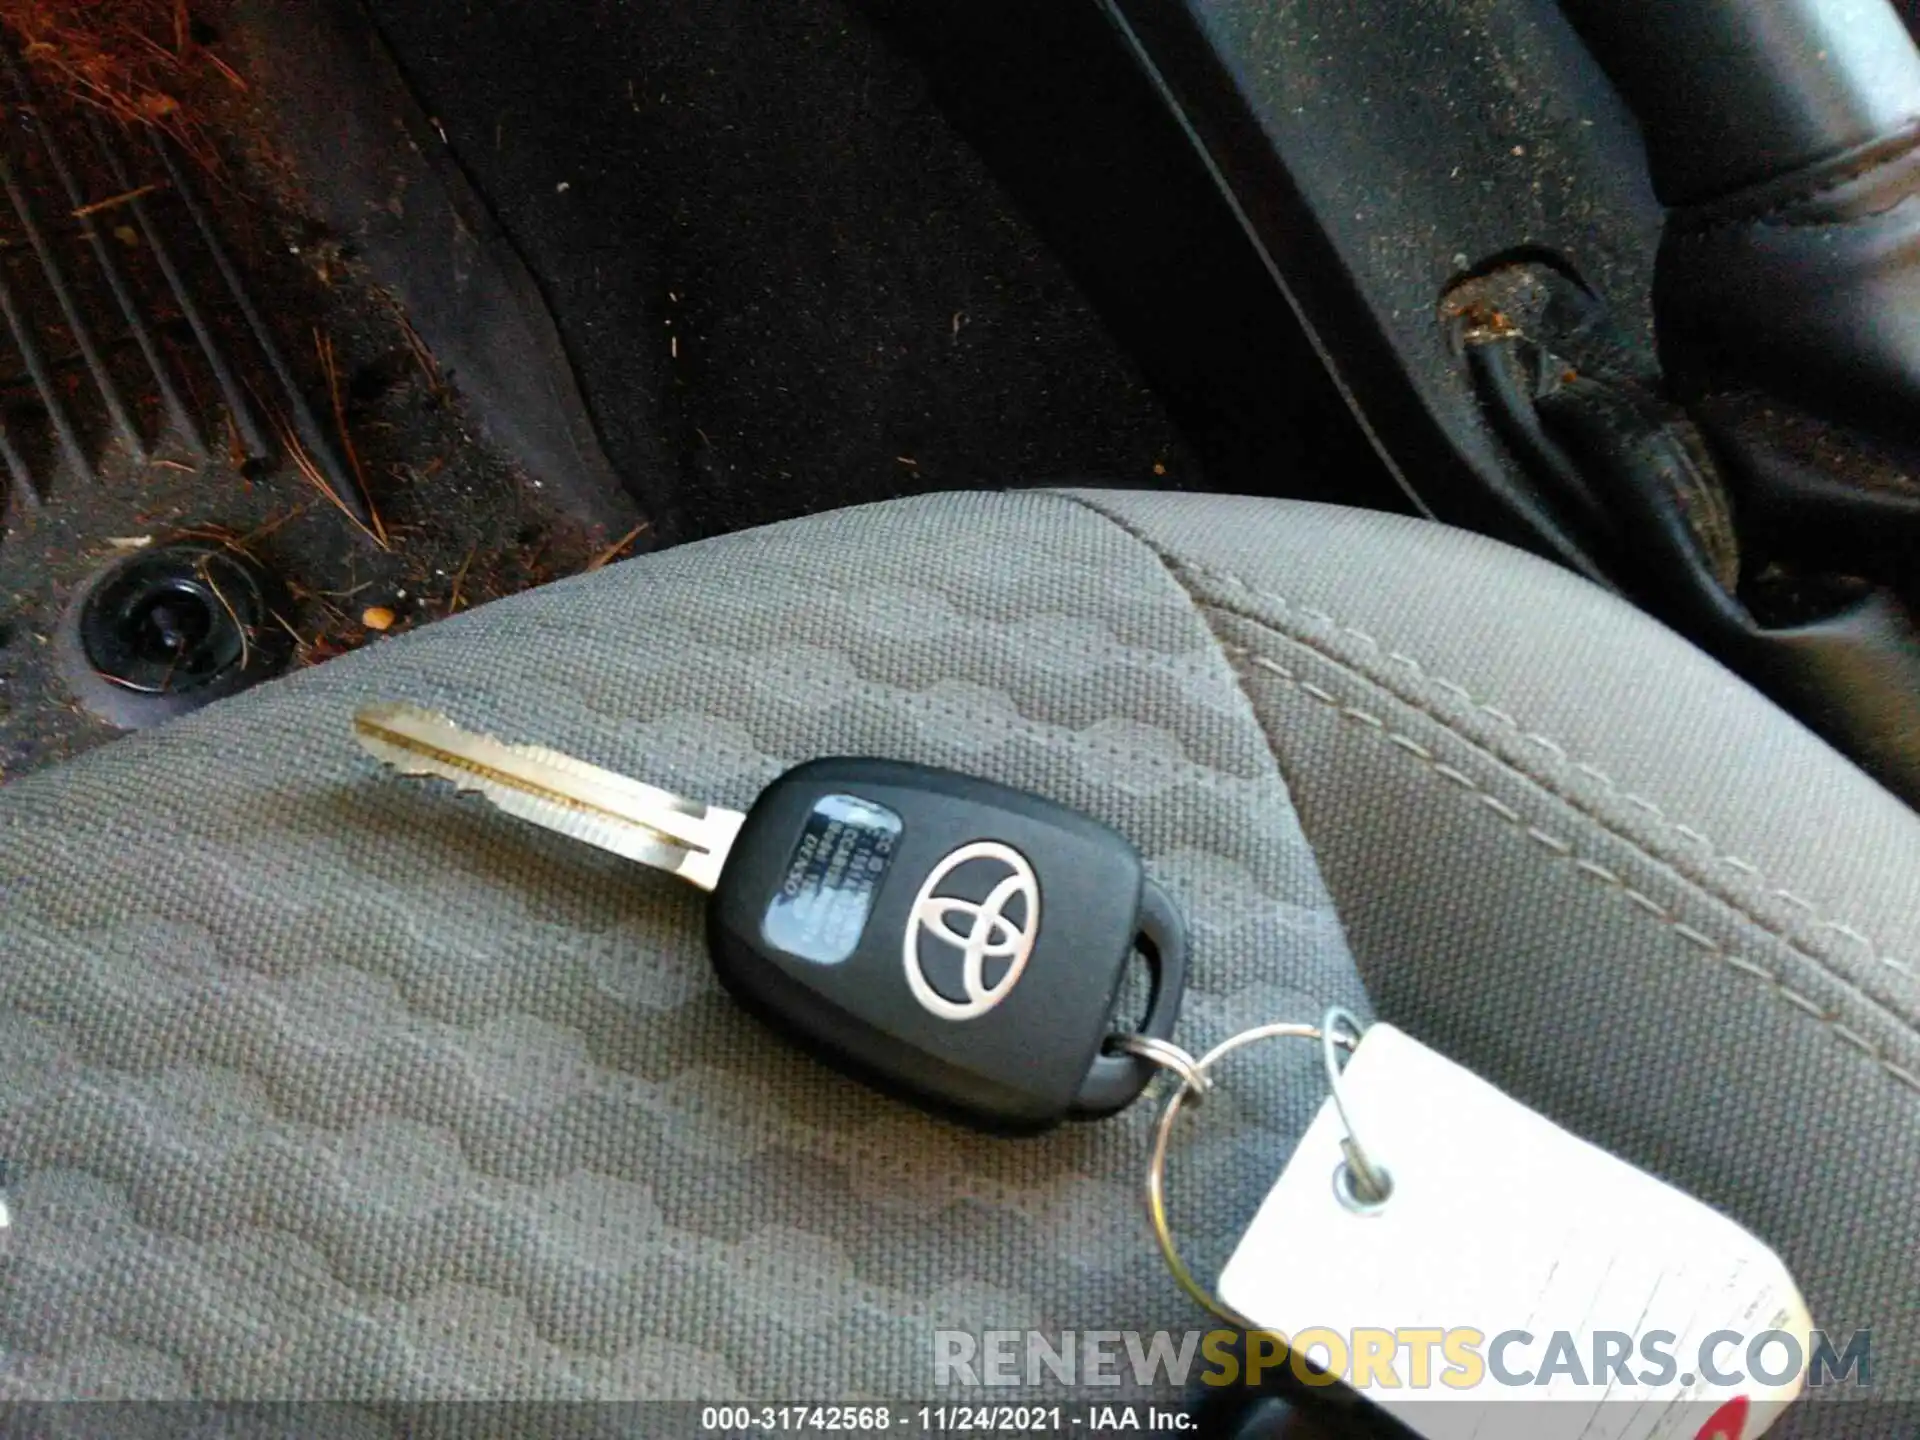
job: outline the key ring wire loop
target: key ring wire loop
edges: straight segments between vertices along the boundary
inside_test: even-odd
[[[1347,1103],[1336,1048],[1343,1045],[1350,1050],[1356,1048],[1365,1030],[1356,1017],[1342,1007],[1331,1007],[1324,1015],[1320,1026],[1323,1064],[1334,1103],[1345,1133],[1340,1143],[1345,1162],[1335,1177],[1335,1187],[1342,1204],[1358,1213],[1373,1213],[1383,1206],[1392,1192],[1391,1176],[1375,1162],[1362,1144]]]
[[[1179,1287],[1204,1309],[1243,1331],[1259,1328],[1232,1309],[1193,1276],[1179,1252],[1168,1221],[1165,1192],[1169,1145],[1174,1123],[1191,1098],[1206,1093],[1195,1082],[1211,1087],[1210,1070],[1228,1055],[1248,1045],[1271,1039],[1304,1039],[1319,1042],[1338,1113],[1346,1133],[1342,1148],[1353,1171],[1353,1189],[1377,1208],[1390,1192],[1385,1172],[1368,1156],[1354,1131],[1342,1091],[1337,1050],[1355,1050],[1364,1031],[1358,1020],[1342,1008],[1329,1009],[1319,1025],[1302,1022],[1275,1022],[1250,1028],[1228,1037],[1196,1059],[1181,1051],[1177,1062],[1157,1048],[1178,1049],[1167,1042],[1155,1042],[1155,1048],[1120,1046],[1180,1075],[1183,1082],[1169,1094],[1156,1125],[1148,1165],[1146,1196],[1150,1223],[1163,1258]],[[1371,1193],[1362,1187],[1375,1182],[1381,1187]]]
[[[1178,1076],[1182,1080],[1181,1093],[1191,1092],[1192,1103],[1198,1105],[1212,1086],[1201,1065],[1189,1052],[1169,1041],[1157,1037],[1133,1034],[1123,1034],[1110,1037],[1107,1048],[1144,1059]]]

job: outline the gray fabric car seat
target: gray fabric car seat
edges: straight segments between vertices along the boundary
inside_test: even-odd
[[[1147,1108],[1025,1142],[975,1137],[866,1092],[772,1038],[719,992],[702,953],[700,897],[677,882],[380,773],[352,745],[347,718],[367,698],[413,698],[504,736],[537,739],[664,786],[738,806],[788,763],[828,752],[892,755],[975,771],[1087,809],[1128,833],[1190,917],[1194,956],[1181,1039],[1199,1047],[1249,1023],[1368,1003],[1566,1124],[1720,1205],[1782,1249],[1829,1329],[1873,1325],[1876,1374],[1911,1377],[1920,1361],[1920,980],[1920,820],[1748,687],[1621,601],[1500,545],[1423,523],[1302,503],[1097,492],[938,496],[837,513],[668,551],[493,605],[304,673],[0,790],[0,1139],[16,1226],[0,1271],[0,1395],[335,1399],[930,1396],[933,1328],[1188,1329],[1201,1321],[1160,1269],[1138,1211]],[[1313,1053],[1255,1052],[1182,1140],[1174,1205],[1196,1262],[1217,1267],[1321,1096]]]

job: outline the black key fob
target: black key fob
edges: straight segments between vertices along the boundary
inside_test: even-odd
[[[1037,1133],[1065,1119],[1109,1116],[1135,1099],[1155,1073],[1147,1060],[1105,1053],[1126,973],[1138,953],[1154,968],[1149,1015],[1134,1033],[1170,1037],[1184,987],[1187,945],[1178,914],[1125,838],[1090,817],[1028,793],[958,773],[897,762],[836,758],[802,764],[776,780],[753,805],[729,854],[709,909],[710,952],[723,983],[744,1005],[847,1073],[936,1111],[996,1133]]]

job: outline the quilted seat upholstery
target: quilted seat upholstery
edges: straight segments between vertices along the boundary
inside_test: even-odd
[[[0,1135],[16,1229],[0,1271],[0,1395],[344,1400],[929,1395],[934,1328],[1188,1328],[1195,1318],[1153,1256],[1137,1202],[1146,1110],[1026,1142],[995,1141],[922,1117],[835,1075],[773,1038],[719,992],[703,955],[701,898],[677,882],[379,772],[351,742],[348,716],[368,698],[411,698],[507,738],[537,739],[660,785],[739,806],[785,766],[820,753],[868,753],[947,765],[1033,789],[1101,816],[1130,836],[1190,917],[1195,948],[1182,1038],[1203,1045],[1248,1022],[1366,1000],[1263,728],[1207,625],[1161,560],[1118,525],[1069,497],[1030,494],[938,497],[836,514],[675,550],[505,601],[294,677],[0,791]],[[1253,1054],[1185,1143],[1178,1200],[1185,1240],[1204,1264],[1220,1260],[1320,1097],[1309,1046]]]

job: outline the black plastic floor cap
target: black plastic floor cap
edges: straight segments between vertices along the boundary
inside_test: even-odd
[[[284,632],[271,620],[270,577],[246,556],[217,546],[182,543],[153,548],[119,560],[97,575],[74,601],[62,630],[62,660],[77,697],[94,713],[123,728],[142,728],[234,693],[278,672],[286,663],[288,648]]]

